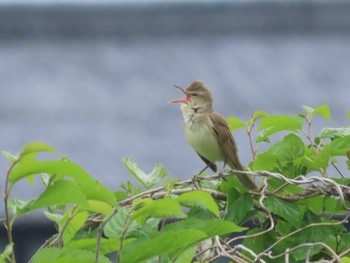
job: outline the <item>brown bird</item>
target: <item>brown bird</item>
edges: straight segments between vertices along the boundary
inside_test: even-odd
[[[187,98],[174,100],[170,101],[170,103],[181,103],[181,109],[183,113],[185,137],[186,137],[187,141],[200,157],[207,165],[199,174],[203,172],[209,167],[215,172],[217,172],[216,161],[224,161],[224,168],[226,164],[231,168],[237,170],[244,170],[238,156],[238,150],[234,139],[229,129],[228,123],[226,121],[222,116],[214,111],[213,106],[213,98],[211,93],[202,81],[194,81],[189,87],[185,89],[175,86],[185,94]],[[251,190],[255,190],[257,188],[255,184],[248,175],[237,174],[239,181],[246,187]]]

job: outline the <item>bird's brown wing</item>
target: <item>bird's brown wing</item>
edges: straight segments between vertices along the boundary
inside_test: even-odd
[[[240,162],[238,155],[238,151],[237,146],[233,137],[231,133],[228,125],[225,119],[220,115],[216,113],[211,113],[210,118],[213,124],[213,130],[216,135],[219,142],[222,147],[224,154],[226,157],[226,163],[233,169],[239,170],[243,170],[243,167]]]
[[[226,162],[232,169],[241,170],[243,171],[244,169],[239,159],[237,146],[227,123],[223,117],[216,113],[211,113],[210,118],[213,123],[213,130],[216,135],[219,142],[222,147],[224,154],[226,158]],[[241,174],[237,174],[237,177],[242,184],[249,189],[254,190],[257,188],[255,184],[251,178],[247,175]]]
[[[207,165],[212,171],[216,173],[217,171],[217,165],[215,163],[211,162],[199,154],[197,153],[199,156]]]

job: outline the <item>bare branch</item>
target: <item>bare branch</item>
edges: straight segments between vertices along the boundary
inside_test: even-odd
[[[321,246],[324,248],[333,255],[334,259],[337,262],[341,262],[341,257],[337,255],[335,251],[326,244],[322,242],[317,242],[313,243],[307,243],[301,244],[292,248],[288,248],[285,252],[275,255],[273,255],[270,253],[266,253],[266,257],[267,256],[272,259],[276,259],[288,254],[298,249],[305,247],[309,247],[310,249],[308,253],[309,254],[308,259],[310,256],[310,252],[312,247],[313,248],[317,246]]]
[[[220,175],[212,175],[204,177],[196,177],[196,181],[207,181],[219,180],[223,177],[236,176],[236,174],[248,174],[262,178],[261,186],[259,192],[251,191],[250,194],[259,197],[254,204],[255,209],[261,211],[267,219],[269,227],[258,233],[247,235],[242,235],[225,240],[221,240],[220,237],[215,237],[215,244],[200,252],[200,255],[209,249],[216,249],[216,254],[211,257],[207,262],[212,262],[216,259],[223,257],[228,258],[234,262],[245,263],[257,262],[266,263],[265,258],[274,259],[284,257],[285,262],[290,262],[292,254],[295,250],[305,247],[309,248],[308,258],[312,256],[312,249],[320,245],[332,258],[332,262],[340,262],[340,258],[350,253],[350,249],[338,254],[334,250],[325,243],[321,242],[309,243],[304,243],[288,249],[279,254],[273,254],[273,250],[282,242],[291,237],[311,227],[323,226],[342,225],[349,219],[350,214],[340,221],[329,223],[315,223],[307,225],[281,237],[262,252],[257,253],[250,248],[241,244],[237,244],[237,241],[255,238],[274,230],[276,225],[274,217],[264,204],[264,200],[269,196],[284,200],[295,201],[301,200],[317,196],[333,196],[339,198],[344,210],[350,210],[346,202],[350,196],[350,187],[336,183],[333,179],[313,176],[309,177],[301,176],[294,178],[288,178],[282,174],[265,171],[243,171],[229,170]],[[167,191],[162,187],[152,189],[126,199],[119,203],[120,206],[130,206],[135,199],[144,198],[160,199],[164,198],[170,194],[175,195],[179,195],[189,192],[194,191],[193,187],[188,187],[193,184],[193,180],[190,179],[179,182],[174,185],[174,189]],[[199,191],[204,191],[210,194],[216,200],[224,202],[228,199],[224,193],[210,189],[203,188]],[[299,185],[306,189],[296,194],[283,194],[282,190],[289,186],[287,185]],[[281,180],[283,182],[281,186],[272,191],[268,191],[269,181],[272,178]],[[90,222],[96,224],[107,223],[103,220],[103,216],[91,218]],[[103,226],[99,228],[102,232]]]
[[[349,214],[341,221],[340,221],[332,223],[313,223],[306,226],[298,229],[282,237],[277,241],[265,250],[258,255],[257,259],[264,256],[269,256],[270,258],[270,251],[278,244],[290,237],[308,228],[318,226],[326,226],[339,225],[343,224],[347,221],[350,216],[350,214]],[[334,254],[335,255],[336,255],[335,251]],[[283,253],[282,255],[284,255]]]

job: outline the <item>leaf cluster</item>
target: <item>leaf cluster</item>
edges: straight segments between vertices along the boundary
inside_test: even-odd
[[[5,180],[4,202],[6,211],[4,221],[10,242],[0,256],[0,262],[15,262],[12,238],[12,227],[17,218],[34,210],[45,209],[44,214],[56,227],[58,233],[51,238],[33,255],[31,262],[37,263],[50,262],[111,262],[110,255],[114,254],[119,262],[178,262],[211,262],[223,256],[233,262],[283,262],[287,259],[292,262],[327,260],[335,262],[341,260],[350,261],[350,236],[345,221],[349,217],[350,181],[347,177],[350,166],[350,127],[325,128],[314,137],[311,132],[315,115],[330,120],[329,106],[323,105],[315,108],[304,106],[304,113],[292,116],[271,116],[263,111],[256,111],[248,121],[244,122],[235,117],[227,118],[231,130],[245,129],[250,145],[252,160],[247,171],[223,171],[221,175],[199,176],[192,180],[181,181],[175,178],[165,179],[169,171],[161,164],[157,164],[151,172],[147,174],[130,156],[122,159],[128,172],[138,181],[139,185],[133,185],[130,181],[123,183],[121,189],[113,191],[99,182],[78,165],[59,153],[49,145],[39,142],[28,143],[17,156],[2,152],[11,164]],[[39,178],[46,189],[35,198],[26,201],[10,197],[10,193],[19,181],[26,180],[32,185],[35,178]],[[258,191],[247,191],[234,176],[238,172],[254,176],[259,186]],[[44,153],[57,157],[50,161],[38,159],[38,153]],[[268,149],[260,152],[261,144],[269,145]],[[341,172],[339,165],[345,165],[346,173]]]

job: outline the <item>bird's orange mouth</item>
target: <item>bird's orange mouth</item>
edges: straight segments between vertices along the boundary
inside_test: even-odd
[[[175,85],[173,86],[183,92],[186,96],[186,98],[182,99],[177,99],[169,101],[169,103],[183,103],[188,104],[190,100],[191,96],[190,95],[187,91],[182,88],[178,86]]]
[[[169,101],[169,103],[183,103],[188,104],[190,99],[190,96],[187,95],[185,99],[177,99]]]

